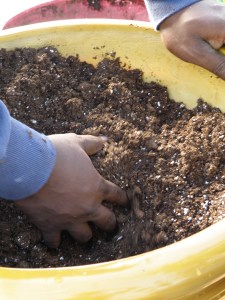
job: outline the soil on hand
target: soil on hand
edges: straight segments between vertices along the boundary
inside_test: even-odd
[[[49,47],[41,49],[18,49],[7,52],[3,48],[0,52],[0,98],[5,102],[13,117],[46,134],[73,132],[78,134],[107,135],[109,140],[104,149],[92,158],[93,164],[104,177],[118,185],[129,193],[131,200],[131,208],[109,207],[115,211],[118,223],[118,231],[113,235],[108,235],[93,226],[94,236],[89,243],[82,245],[75,242],[65,231],[62,235],[62,241],[59,248],[53,250],[46,247],[39,232],[15,206],[14,202],[0,200],[0,265],[4,266],[33,268],[81,265],[109,261],[138,254],[168,245],[187,237],[222,219],[225,215],[225,116],[219,109],[211,107],[201,100],[193,110],[188,110],[182,102],[178,103],[170,99],[166,88],[154,83],[145,83],[142,79],[142,72],[138,70],[125,70],[118,59],[104,58],[95,69],[92,65],[80,61],[78,57],[63,58],[54,48]]]

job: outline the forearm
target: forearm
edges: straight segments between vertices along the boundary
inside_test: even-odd
[[[149,17],[155,29],[159,29],[160,24],[168,17],[186,7],[197,2],[200,2],[200,0],[182,0],[184,1],[178,0],[145,0],[146,7],[148,11]]]
[[[11,200],[18,200],[30,196],[38,191],[47,181],[51,173],[55,163],[55,150],[52,144],[49,140],[47,136],[39,133],[11,117],[6,107],[0,99],[0,179],[0,197]]]

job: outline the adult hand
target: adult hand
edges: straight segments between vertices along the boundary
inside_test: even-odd
[[[196,3],[182,10],[166,19],[160,26],[159,30],[163,41],[166,47],[174,54],[183,60],[200,66],[210,71],[225,80],[225,56],[218,51],[217,50],[221,48],[225,42],[225,5],[219,3],[219,1],[211,0],[205,0]]]
[[[88,155],[92,155],[101,149],[105,141],[104,138],[85,135],[77,135],[70,133],[69,134],[51,135],[49,137],[56,149],[56,163],[52,173],[48,181],[40,191],[30,197],[15,202],[19,207],[42,232],[44,240],[48,246],[54,248],[59,246],[61,238],[61,231],[64,230],[68,231],[74,239],[80,242],[87,242],[92,236],[92,232],[88,222],[93,222],[100,228],[106,231],[110,231],[114,229],[116,225],[116,219],[114,213],[109,209],[102,205],[102,201],[105,200],[122,205],[126,205],[128,201],[126,194],[121,188],[103,178],[94,167]]]

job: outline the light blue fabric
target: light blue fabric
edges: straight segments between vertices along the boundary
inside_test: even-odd
[[[53,146],[47,136],[39,133],[11,117],[4,103],[0,99],[0,197],[10,200],[18,200],[29,196],[37,192],[47,181],[54,167],[56,154]]]
[[[155,29],[157,30],[159,29],[159,25],[168,17],[186,7],[197,2],[201,2],[198,0],[199,1],[193,0],[145,0],[146,7],[149,15],[150,20],[152,23]]]

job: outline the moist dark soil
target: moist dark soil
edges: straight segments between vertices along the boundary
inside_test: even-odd
[[[95,67],[72,56],[64,58],[54,48],[49,47],[41,49],[18,49],[11,51],[0,50],[0,98],[5,102],[13,117],[46,134],[73,132],[77,134],[107,135],[109,139],[104,149],[92,158],[93,164],[104,177],[118,185],[130,194],[131,208],[112,207],[106,204],[117,216],[118,228],[116,233],[109,235],[93,227],[94,237],[89,243],[81,245],[74,241],[65,231],[62,235],[62,241],[59,249],[48,249],[44,243],[38,229],[32,225],[23,213],[19,211],[13,202],[2,199],[0,203],[0,265],[13,267],[30,268],[72,266],[103,262],[131,256],[162,247],[183,239],[221,220],[225,215],[225,116],[219,109],[210,107],[201,98],[193,110],[187,109],[182,102],[178,103],[169,98],[167,89],[154,82],[149,83],[143,82],[141,70],[125,70],[121,64],[119,58],[106,57]]]

